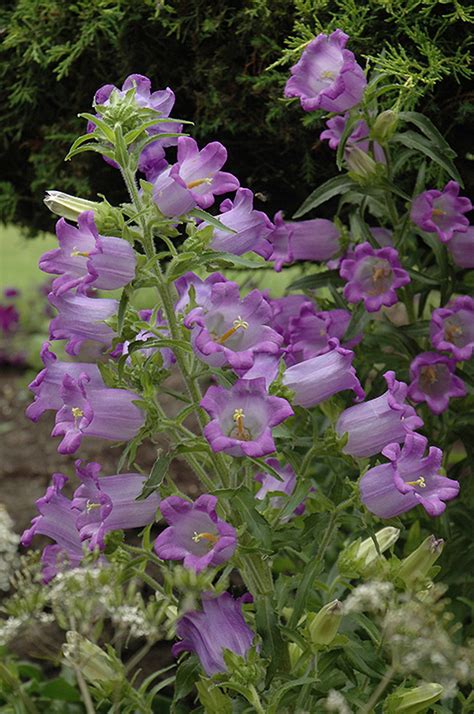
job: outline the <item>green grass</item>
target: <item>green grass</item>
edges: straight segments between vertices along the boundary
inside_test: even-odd
[[[57,247],[57,241],[54,235],[48,234],[43,234],[34,239],[26,239],[16,226],[0,226],[0,288],[2,289],[8,286],[14,287],[23,291],[46,282],[48,276],[38,269],[38,258],[46,251]]]

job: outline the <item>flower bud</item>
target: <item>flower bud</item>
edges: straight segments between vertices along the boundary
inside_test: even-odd
[[[342,603],[336,599],[322,607],[317,614],[311,613],[307,616],[308,626],[308,630],[309,636],[314,645],[327,645],[331,643],[337,634],[343,614],[343,610]]]
[[[356,556],[361,562],[361,567],[365,570],[370,569],[380,557],[372,537],[369,537],[360,543]],[[388,526],[376,532],[375,537],[379,548],[380,554],[390,548],[397,540],[400,534],[400,530],[394,527]]]
[[[298,644],[294,642],[290,642],[288,645],[288,652],[291,670],[294,672],[300,659],[303,652],[301,648]]]
[[[432,567],[441,554],[444,547],[444,541],[432,535],[423,541],[419,547],[406,558],[402,561],[398,575],[405,582],[408,587],[414,587],[419,584],[423,583]]]
[[[392,110],[385,110],[378,115],[372,128],[371,137],[375,141],[382,145],[387,143],[396,131],[398,120],[398,114]]]
[[[105,652],[99,647],[75,631],[68,631],[66,635],[67,642],[63,645],[62,652],[66,660],[75,667],[79,668],[84,677],[93,684],[101,682],[112,682],[120,680],[124,675],[121,669],[121,663],[114,661],[110,655]]]
[[[377,164],[371,156],[357,147],[353,147],[348,154],[347,161],[350,177],[355,181],[359,183],[366,183],[376,176],[377,170]]]
[[[416,714],[426,712],[432,704],[439,700],[443,692],[443,687],[437,683],[424,683],[416,688],[399,688],[392,693],[385,701],[383,710],[385,714]]]
[[[58,215],[71,220],[77,221],[78,216],[82,213],[89,210],[94,210],[98,208],[100,204],[96,202],[91,201],[70,195],[59,191],[52,190],[46,192],[45,204],[50,211]]]

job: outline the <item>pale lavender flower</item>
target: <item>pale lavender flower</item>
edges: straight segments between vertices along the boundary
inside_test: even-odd
[[[275,227],[268,237],[273,249],[269,261],[275,261],[275,269],[278,273],[284,264],[305,260],[312,261],[326,261],[333,257],[340,249],[340,232],[333,222],[326,219],[318,219],[296,222],[287,222],[283,220],[283,214],[280,210],[274,217],[274,223]]]
[[[346,142],[344,154],[346,161],[352,148],[356,147],[368,154],[370,148],[369,131],[369,127],[364,119],[361,119],[355,123],[349,136]],[[349,117],[349,112],[342,116],[340,115],[333,117],[326,122],[327,129],[320,134],[320,140],[328,140],[329,147],[334,150],[338,148],[340,141],[345,130],[346,124]],[[373,142],[372,148],[375,160],[379,163],[386,164],[386,159],[383,149],[377,142]]]
[[[422,192],[413,201],[410,215],[413,222],[426,232],[436,232],[442,242],[447,243],[452,237],[455,232],[465,232],[469,224],[469,220],[463,215],[472,209],[471,201],[467,198],[459,196],[460,186],[456,181],[450,180],[442,191],[433,189]]]
[[[289,345],[291,337],[292,319],[298,318],[305,307],[305,314],[315,314],[318,306],[305,295],[289,295],[284,297],[269,300],[273,311],[273,318],[272,327],[283,336],[285,345]]]
[[[329,344],[330,338],[337,338],[341,343],[351,319],[351,314],[348,310],[339,309],[316,312],[313,303],[303,303],[298,315],[289,319],[289,328],[287,336],[287,348],[285,356],[285,361],[288,366],[304,361],[325,353],[331,349]],[[343,347],[352,347],[360,342],[362,335],[358,334]]]
[[[465,269],[474,269],[474,226],[469,226],[465,233],[461,232],[457,232],[453,233],[452,237],[448,243],[447,246],[452,256],[454,264]]]
[[[199,306],[204,304],[211,294],[212,286],[216,283],[224,283],[228,280],[220,273],[212,273],[203,280],[193,272],[187,272],[176,280],[174,284],[178,295],[178,300],[175,304],[175,312],[184,312],[190,303],[190,291],[192,290],[195,303]]]
[[[268,494],[276,492],[283,494],[286,498],[282,496],[272,496],[270,499],[270,504],[272,508],[281,509],[286,505],[288,499],[294,492],[296,485],[296,475],[290,464],[282,465],[276,458],[270,458],[265,460],[266,464],[279,474],[282,480],[279,480],[272,474],[268,472],[258,472],[255,476],[255,480],[261,484],[261,487],[254,497],[260,500],[264,500]],[[294,515],[301,515],[305,509],[305,505],[302,501],[294,510]]]
[[[118,300],[106,298],[92,298],[67,292],[61,295],[56,295],[52,293],[48,296],[49,302],[58,310],[58,315],[51,320],[49,340],[68,340],[65,349],[67,353],[74,356],[78,354],[84,342],[90,340],[110,347],[115,336],[114,330],[103,322],[118,313]]]
[[[465,361],[470,359],[474,351],[474,299],[466,295],[457,297],[451,304],[443,308],[434,309],[431,317],[430,334],[432,344],[438,350],[444,350],[452,352],[456,360]]]
[[[440,414],[448,408],[450,397],[466,397],[467,391],[463,381],[454,374],[456,366],[456,360],[440,354],[431,352],[425,352],[418,355],[412,362],[410,366],[410,375],[412,380],[408,389],[408,397],[415,402],[425,402],[434,414]]]
[[[147,347],[146,343],[151,340],[164,339],[169,338],[170,335],[167,322],[163,315],[162,310],[157,310],[154,323],[155,328],[164,328],[159,330],[160,334],[158,337],[152,330],[143,329],[138,332],[133,339],[133,342],[142,342],[145,344],[137,351],[145,358],[149,358],[159,351],[162,358],[162,365],[164,369],[169,369],[176,361],[175,355],[171,349],[167,347],[157,348],[159,347]],[[129,354],[131,341],[126,340],[117,351],[117,347],[113,355],[115,357]],[[154,310],[145,309],[138,312],[141,321],[150,322]]]

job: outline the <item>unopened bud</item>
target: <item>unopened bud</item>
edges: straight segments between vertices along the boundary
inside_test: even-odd
[[[319,645],[328,645],[335,639],[343,614],[343,607],[341,602],[336,599],[322,607],[317,614],[310,613],[307,617],[309,637],[314,644]]]
[[[406,583],[409,588],[423,583],[432,567],[441,554],[444,547],[444,541],[432,535],[423,541],[417,549],[402,561],[400,569],[398,573],[399,577]]]
[[[400,688],[394,691],[385,701],[383,710],[385,714],[420,714],[427,711],[429,707],[441,698],[443,691],[443,687],[437,683],[425,683],[415,688]]]
[[[398,120],[398,114],[392,110],[385,110],[377,116],[377,117],[372,128],[371,137],[377,142],[382,145],[387,143],[396,131]]]
[[[361,568],[366,571],[371,569],[375,562],[380,559],[382,553],[391,547],[397,540],[400,534],[400,530],[394,527],[388,526],[376,532],[375,537],[379,549],[378,553],[373,537],[369,537],[361,542],[357,551],[356,556],[360,561]]]
[[[290,642],[288,645],[288,649],[289,659],[292,672],[297,668],[298,661],[299,661],[303,652],[302,648],[298,644],[294,642]]]
[[[74,196],[58,191],[52,190],[46,192],[46,196],[44,202],[48,209],[52,212],[62,217],[72,220],[77,221],[78,216],[85,211],[97,209],[101,204]]]
[[[368,182],[376,176],[377,170],[377,164],[369,154],[357,147],[352,147],[348,153],[347,162],[350,177],[355,181],[359,183],[363,183]]]
[[[92,683],[103,682],[112,682],[120,680],[123,676],[122,667],[121,663],[113,660],[111,656],[105,652],[99,647],[75,631],[69,631],[66,635],[67,642],[64,644],[62,649],[63,655],[68,662],[79,669],[85,678]]]

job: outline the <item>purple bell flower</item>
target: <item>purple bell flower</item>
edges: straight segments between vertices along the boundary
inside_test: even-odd
[[[138,399],[137,395],[127,390],[108,388],[91,388],[91,379],[86,375],[82,375],[76,379],[67,374],[63,378],[62,386],[60,390],[63,405],[56,414],[55,426],[51,435],[56,436],[61,435],[63,438],[58,448],[58,452],[64,454],[74,454],[79,447],[84,436],[89,436],[101,438],[113,441],[128,441],[134,438],[144,423],[144,414],[133,402]]]
[[[369,135],[369,128],[365,120],[361,119],[354,126],[346,142],[344,155],[346,160],[348,159],[351,149],[356,147],[365,153],[369,153],[370,144]],[[328,140],[330,149],[337,150],[350,114],[347,113],[342,116],[337,116],[333,117],[326,122],[327,129],[320,134],[321,141]],[[373,142],[373,152],[375,160],[379,163],[386,164],[386,159],[385,154],[382,147],[377,142]]]
[[[393,371],[387,371],[384,375],[388,389],[384,394],[376,398],[344,410],[340,416],[336,425],[336,431],[340,438],[348,432],[348,440],[343,450],[344,453],[361,458],[368,457],[378,453],[388,444],[394,442],[403,442],[409,433],[423,426],[423,420],[418,416],[413,408],[405,403],[408,388],[405,383],[397,381]]]
[[[394,305],[398,300],[396,289],[408,284],[410,280],[408,273],[402,268],[398,256],[398,251],[390,247],[375,249],[367,242],[356,246],[355,251],[342,261],[339,274],[348,281],[344,289],[344,295],[349,302],[356,303],[363,299],[365,308],[369,312],[377,312],[383,305],[388,306]]]
[[[427,232],[436,232],[442,242],[447,243],[452,237],[455,232],[465,232],[469,224],[469,220],[463,215],[472,209],[472,203],[467,197],[459,197],[460,185],[454,180],[448,182],[442,191],[432,189],[423,192],[416,197],[412,204],[410,216],[412,221],[423,230]]]
[[[108,290],[113,290],[124,286],[134,278],[136,261],[135,254],[131,245],[121,238],[99,236],[95,223],[93,211],[86,211],[78,216],[78,227],[71,225],[62,218],[56,223],[56,232],[60,248],[45,253],[40,259],[39,266],[44,272],[60,275],[52,283],[52,293],[59,296],[75,287],[79,293],[85,294],[90,287]]]
[[[163,361],[162,365],[164,369],[169,369],[176,361],[175,355],[171,349],[167,347],[160,348],[154,347],[146,347],[146,341],[163,338],[169,338],[170,335],[167,322],[163,315],[162,311],[158,310],[155,317],[155,327],[159,328],[163,327],[164,329],[160,331],[160,337],[150,330],[143,329],[138,332],[133,339],[133,342],[139,341],[144,343],[144,347],[139,349],[140,354],[147,359],[159,351]],[[130,341],[126,340],[120,347],[118,351],[114,351],[113,357],[119,357],[129,353]],[[141,320],[149,322],[153,313],[154,312],[148,309],[139,311],[139,316]]]
[[[204,304],[192,310],[185,319],[184,325],[192,330],[192,341],[194,349],[200,359],[215,367],[221,367],[228,363],[238,374],[253,367],[256,353],[265,353],[279,356],[282,337],[269,326],[272,318],[272,308],[259,290],[252,290],[245,298],[241,299],[239,287],[235,282],[214,283]]]
[[[276,299],[271,299],[270,302],[273,312],[273,316],[272,327],[283,336],[285,345],[290,344],[293,323],[292,318],[298,318],[303,311],[303,307],[305,307],[305,314],[315,314],[317,309],[316,304],[308,299],[306,295],[291,295]]]
[[[454,264],[465,269],[474,269],[474,226],[469,226],[465,233],[459,232],[453,233],[452,237],[448,243],[447,246],[452,256]]]
[[[278,492],[283,494],[287,497],[292,495],[296,486],[296,475],[290,464],[282,466],[278,460],[274,458],[271,458],[264,461],[281,476],[281,480],[278,480],[275,476],[268,472],[260,472],[255,475],[255,480],[261,484],[261,487],[254,497],[259,500],[264,500],[270,492]],[[286,505],[288,499],[281,496],[272,496],[270,499],[270,504],[272,508],[281,509]],[[294,515],[301,515],[305,509],[305,505],[302,501],[294,510]]]
[[[145,147],[140,154],[138,164],[138,168],[145,176],[146,180],[152,183],[156,180],[158,176],[168,168],[168,162],[165,155],[165,150],[161,141],[155,141]]]
[[[278,273],[284,264],[305,260],[316,261],[325,261],[336,255],[340,248],[340,233],[334,223],[325,219],[318,219],[296,222],[284,222],[283,214],[280,210],[274,217],[275,228],[267,238],[274,248],[269,260],[275,262],[275,269]]]
[[[292,75],[285,85],[285,97],[299,97],[302,108],[306,111],[322,110],[338,113],[344,112],[358,104],[361,100],[367,84],[366,78],[362,69],[356,61],[353,53],[345,48],[349,36],[338,29],[329,35],[320,34],[306,46],[299,61],[291,69]]]
[[[380,247],[393,247],[393,238],[392,240],[393,232],[392,230],[382,227],[369,227],[370,232]]]
[[[384,448],[382,453],[392,463],[378,465],[366,472],[360,482],[361,500],[370,512],[381,518],[387,519],[395,517],[421,504],[430,516],[439,516],[446,508],[445,501],[455,498],[459,492],[459,483],[439,474],[442,458],[442,450],[430,446],[428,455],[424,456],[428,440],[423,436],[415,433],[408,434],[402,448],[396,443],[391,443]]]
[[[193,504],[177,496],[172,496],[163,500],[160,505],[160,510],[169,527],[164,530],[157,538],[154,548],[158,557],[164,560],[183,560],[184,567],[193,570],[198,573],[209,567],[215,567],[229,560],[235,551],[237,540],[236,531],[232,526],[219,518],[216,513],[217,497],[207,494],[202,494]]]
[[[313,303],[303,303],[298,316],[290,318],[290,324],[287,337],[288,343],[285,359],[288,366],[299,363],[325,353],[331,349],[329,342],[331,338],[336,338],[341,342],[351,319],[351,314],[348,310],[339,309],[327,311],[316,312]],[[346,347],[355,345],[362,339],[362,335],[357,335]]]
[[[173,218],[177,218],[187,213],[196,207],[196,201],[192,192],[187,188],[186,184],[179,174],[179,167],[175,164],[171,169],[159,174],[153,185],[153,198],[158,208],[165,217]]]
[[[264,378],[248,380],[240,379],[229,389],[218,386],[210,386],[200,404],[213,420],[204,428],[204,434],[214,452],[223,451],[233,456],[242,456],[259,457],[275,452],[275,444],[272,435],[272,428],[294,414],[293,410],[285,399],[268,395]]]
[[[211,294],[212,286],[216,283],[227,282],[227,280],[221,273],[212,273],[204,280],[192,272],[188,272],[178,278],[174,283],[178,296],[178,300],[175,305],[175,311],[179,313],[184,312],[190,303],[190,290],[193,290],[195,303],[199,306],[205,304]]]
[[[253,379],[264,378],[267,390],[273,381],[277,378],[279,370],[280,355],[279,353],[257,352],[254,355],[254,361],[252,366],[247,370],[243,370],[239,372],[239,376],[247,380]]]
[[[237,255],[252,251],[268,259],[272,252],[272,248],[269,242],[269,236],[274,227],[272,223],[266,214],[253,208],[253,194],[249,189],[239,188],[236,193],[234,201],[226,198],[220,205],[221,213],[215,218],[236,233],[231,233],[214,227],[212,240],[210,244],[212,249],[231,253]],[[208,225],[205,221],[200,225],[200,230]]]
[[[76,525],[79,531],[81,541],[87,541],[89,547],[92,551],[97,547],[102,551],[105,547],[105,534],[112,531],[143,527],[153,522],[160,500],[158,493],[153,493],[143,500],[136,500],[140,494],[147,477],[137,473],[127,473],[102,477],[98,476],[101,469],[99,464],[94,462],[87,464],[78,459],[75,463],[77,477],[81,479],[82,483],[73,494],[72,507],[77,513]]]
[[[434,414],[440,414],[448,408],[450,397],[466,397],[467,391],[463,381],[454,374],[456,366],[456,360],[433,352],[425,352],[418,355],[412,362],[410,366],[410,375],[412,380],[408,389],[408,397],[415,402],[425,401]]]
[[[16,332],[19,326],[20,316],[17,310],[14,305],[4,305],[0,304],[0,331],[5,335],[10,335]]]
[[[116,335],[113,329],[104,323],[105,320],[117,314],[119,301],[107,298],[92,298],[85,296],[68,293],[57,295],[50,293],[48,297],[49,302],[57,309],[59,314],[51,320],[49,340],[68,340],[65,349],[67,353],[73,356],[78,355],[83,344],[88,339],[110,347],[113,339]]]
[[[292,400],[293,404],[308,408],[316,405],[341,391],[351,389],[355,392],[357,399],[361,400],[365,397],[365,393],[356,375],[355,368],[351,365],[355,353],[340,346],[337,339],[331,338],[328,343],[329,351],[312,358],[306,360],[287,368],[283,375],[282,384],[294,392]]]
[[[451,304],[443,308],[436,309],[432,312],[430,327],[430,335],[433,346],[438,350],[444,350],[452,352],[456,360],[465,361],[470,359],[474,351],[474,299],[467,295],[457,297]]]
[[[187,650],[196,653],[207,676],[226,671],[226,667],[223,654],[226,649],[230,650],[236,654],[245,657],[253,642],[254,633],[246,623],[242,613],[241,601],[233,599],[229,593],[225,592],[217,597],[211,593],[204,593],[201,597],[203,611],[190,611],[179,619],[177,627],[177,635],[182,639],[173,646],[172,652],[175,657]]]

